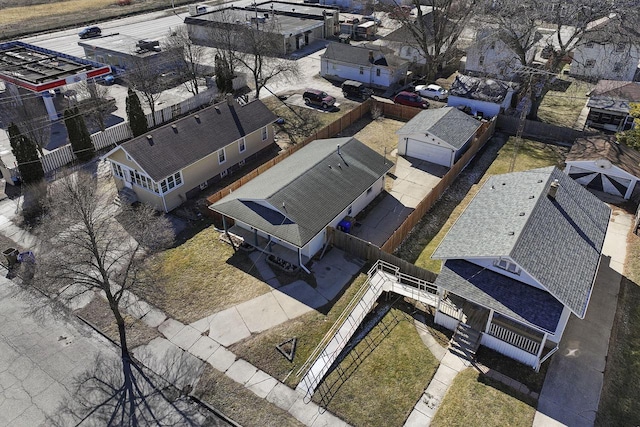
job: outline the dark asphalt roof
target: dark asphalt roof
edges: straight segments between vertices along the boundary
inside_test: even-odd
[[[211,206],[210,209],[247,224],[298,247],[303,247],[392,167],[393,163],[354,138],[335,138],[314,141],[279,163]],[[340,155],[336,150],[340,144]]]
[[[453,107],[446,107],[442,108],[423,110],[395,133],[401,135],[422,134],[428,132],[443,140],[455,148],[460,149],[475,133],[481,125],[481,122]]]
[[[494,103],[501,103],[507,94],[510,87],[514,87],[514,84],[495,79],[474,77],[461,74],[458,74],[453,82],[449,91],[449,96],[456,96]]]
[[[172,174],[177,172],[239,139],[260,129],[276,120],[276,116],[258,99],[242,106],[237,104],[229,105],[226,101],[199,111],[186,117],[151,131],[121,145],[126,152],[153,180],[157,182]]]
[[[481,257],[499,258],[504,257],[512,259],[516,264],[548,290],[554,297],[567,306],[579,317],[584,317],[599,263],[600,255],[610,216],[610,208],[561,171],[554,167],[492,176],[483,186],[447,234],[432,256],[436,259],[469,259]],[[554,180],[558,180],[559,186],[555,199],[548,196],[550,185]]]
[[[373,52],[375,57],[383,56],[374,62],[375,65],[386,66],[396,66],[407,63],[407,61],[392,54],[390,49],[375,45],[358,46],[340,43],[330,43],[322,57],[328,59],[363,66],[370,66],[370,52]]]
[[[607,159],[614,165],[634,176],[640,178],[640,152],[616,141],[615,136],[595,135],[576,139],[565,161],[575,161]],[[606,169],[601,172],[606,173]]]
[[[564,307],[559,301],[546,291],[526,284],[463,260],[449,260],[444,263],[441,271],[434,284],[457,295],[519,321],[530,324],[550,332],[555,332],[556,328]]]

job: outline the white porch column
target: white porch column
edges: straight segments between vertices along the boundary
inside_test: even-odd
[[[489,333],[491,323],[493,318],[494,313],[494,309],[490,309],[490,313],[485,327],[485,333]]]
[[[48,92],[44,92],[43,94],[42,92],[42,98],[44,102],[47,111],[49,115],[50,121],[54,121],[58,119],[58,114],[57,112],[54,104],[52,95]]]

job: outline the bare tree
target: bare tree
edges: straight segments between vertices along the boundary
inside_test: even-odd
[[[186,26],[182,25],[177,28],[172,30],[166,39],[164,49],[171,52],[172,63],[188,91],[195,95],[199,93],[199,88],[198,81],[204,77],[210,69],[205,63],[207,59],[206,54],[206,47],[193,43],[189,36]]]
[[[146,65],[143,61],[138,58],[131,59],[130,67],[127,71],[125,79],[131,87],[139,93],[142,97],[146,106],[148,107],[152,114],[154,127],[157,124],[155,115],[156,107],[156,103],[162,94],[161,79],[161,74]]]
[[[148,285],[151,276],[144,258],[165,247],[172,240],[172,233],[167,220],[148,207],[127,208],[119,215],[114,215],[111,193],[98,184],[95,177],[86,172],[78,172],[57,181],[52,185],[46,205],[47,209],[40,228],[42,240],[33,282],[53,300],[71,307],[76,300],[100,292],[106,299],[118,329],[121,365],[121,381],[118,385],[118,408],[133,419],[126,425],[137,425],[136,408],[140,401],[141,390],[134,373],[141,370],[131,355],[127,340],[127,329],[123,311],[133,300],[132,291]]]
[[[427,80],[433,80],[441,69],[447,65],[456,57],[458,52],[457,43],[463,31],[476,11],[475,6],[479,3],[475,0],[431,0],[432,10],[422,5],[422,0],[412,0],[412,6],[417,9],[415,17],[409,14],[405,9],[401,9],[399,2],[394,2],[390,11],[402,24],[395,37],[390,38],[405,44],[412,49],[416,57],[421,57],[424,61],[423,69]]]
[[[98,128],[103,132],[106,127],[106,120],[115,109],[115,103],[112,97],[110,97],[110,92],[108,87],[103,85],[98,85],[94,80],[83,80],[77,84],[76,88],[78,96],[82,100],[79,104],[80,111],[87,119],[92,128]]]
[[[44,155],[43,150],[49,143],[51,139],[51,123],[42,99],[39,95],[30,92],[28,93],[10,94],[8,90],[0,101],[0,121],[7,123],[13,122],[19,127],[23,134],[35,143],[40,156]]]
[[[269,20],[258,29],[248,26],[243,27],[240,31],[240,38],[242,41],[242,51],[236,51],[234,56],[237,62],[243,65],[252,75],[256,91],[255,93],[256,99],[259,98],[260,93],[267,83],[276,78],[292,79],[299,75],[299,68],[297,62],[278,57],[282,54],[282,40],[278,34],[277,21],[274,19]]]
[[[574,52],[589,43],[594,43],[602,45],[618,42],[638,42],[638,32],[634,28],[637,21],[638,9],[628,0],[605,2],[598,0],[587,0],[578,2],[570,0],[559,0],[543,4],[533,0],[508,0],[497,3],[491,14],[500,21],[500,37],[518,54],[524,75],[522,92],[529,95],[531,103],[529,119],[537,119],[537,113],[542,100],[550,88],[551,84],[567,62],[571,61]],[[544,52],[547,62],[541,71],[526,69],[532,64],[527,59],[526,54],[535,42],[540,24],[553,34],[546,38],[546,46]]]

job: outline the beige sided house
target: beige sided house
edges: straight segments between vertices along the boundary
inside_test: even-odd
[[[277,118],[261,101],[256,100],[242,106],[231,98],[225,102],[217,104],[149,132],[114,148],[103,157],[111,162],[113,176],[119,191],[134,193],[138,200],[166,212],[173,210],[188,199],[196,196],[200,191],[243,166],[247,160],[251,160],[263,152],[274,148],[274,134],[273,123]]]

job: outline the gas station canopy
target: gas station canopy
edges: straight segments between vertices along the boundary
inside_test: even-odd
[[[88,79],[106,75],[111,73],[111,68],[106,65],[85,59],[72,56],[18,41],[12,41],[0,44],[0,79],[37,93],[45,92],[58,87]]]

